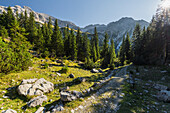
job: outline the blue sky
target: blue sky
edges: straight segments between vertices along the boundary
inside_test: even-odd
[[[158,5],[161,0],[0,0],[0,5],[7,6],[13,6],[18,5],[23,6],[27,6],[31,7],[34,11],[38,12],[45,13],[58,18],[59,19],[70,21],[74,23],[79,26],[83,27],[90,24],[108,24],[109,22],[116,21],[121,18],[124,17],[132,17],[135,19],[143,19],[149,22],[154,14]]]

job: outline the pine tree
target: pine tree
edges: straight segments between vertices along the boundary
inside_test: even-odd
[[[127,62],[128,63],[130,63],[131,57],[131,45],[130,40],[129,33],[127,33],[125,41],[125,54]]]
[[[64,36],[64,51],[66,56],[68,57],[69,55],[69,26],[67,25],[68,26],[64,28],[64,34],[63,32]]]
[[[105,33],[105,38],[103,42],[102,56],[103,60],[102,65],[102,67],[107,67],[109,63],[109,46],[108,41],[109,43],[108,39],[108,35],[109,34]]]
[[[28,24],[29,22],[28,27],[27,25],[29,36],[28,34],[28,39],[31,43],[35,43],[36,39],[35,41],[35,37],[37,37],[37,29],[34,17],[34,13],[32,12],[30,12],[30,16],[28,20]]]
[[[56,54],[56,56],[60,57],[63,56],[64,52],[64,45],[61,31],[60,30],[58,25],[58,21],[56,18],[55,22],[53,34],[52,39],[53,46],[53,50],[55,50]]]
[[[94,37],[96,50],[97,58],[97,60],[100,59],[100,54],[99,45],[99,41],[98,37],[97,28],[95,26],[94,33]]]
[[[124,62],[126,58],[125,53],[125,36],[123,36],[123,40],[119,51],[119,59],[122,65],[124,65]]]
[[[97,60],[97,56],[96,49],[95,42],[94,38],[91,38],[91,57],[93,60],[93,62],[96,62]]]
[[[86,59],[90,58],[90,54],[91,56],[90,51],[90,41],[87,36],[87,34],[86,32],[83,38],[83,46],[84,56],[83,54],[84,58],[85,61],[85,58],[88,58]]]
[[[83,38],[79,27],[78,29],[76,38],[77,50],[78,51],[77,54],[78,60],[83,60],[83,52],[84,54],[83,47]]]
[[[74,34],[74,32],[72,28],[71,31],[70,36],[71,42],[70,46],[71,44],[70,48],[71,46],[71,58],[72,60],[76,60],[77,58],[77,50],[76,37]]]
[[[112,69],[114,69],[115,65],[114,64],[116,58],[115,49],[114,42],[112,38],[111,41],[111,47],[109,51],[109,56],[110,54],[109,61],[109,67]]]
[[[38,53],[45,51],[44,50],[44,46],[45,40],[42,33],[42,30],[39,24],[38,27],[38,32],[36,33],[38,33],[37,37],[36,41],[37,40],[35,43],[35,48],[36,48]]]

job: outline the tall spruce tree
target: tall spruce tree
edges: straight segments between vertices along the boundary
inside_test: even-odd
[[[83,60],[85,60],[85,58],[89,59],[91,54],[90,53],[90,39],[89,41],[88,37],[86,32],[85,35],[83,37],[83,46],[84,56],[83,54],[84,58]]]
[[[96,50],[97,58],[97,60],[100,59],[100,54],[99,45],[99,41],[98,37],[97,28],[95,26],[94,33],[94,38]]]
[[[71,50],[71,54],[70,52],[71,56],[71,60],[76,60],[77,58],[77,50],[76,37],[74,33],[73,29],[71,29],[70,38],[71,45],[70,43],[71,47],[70,45],[71,49],[70,47]]]
[[[127,33],[125,41],[125,54],[127,62],[128,63],[130,63],[131,57],[131,45],[130,40],[129,33]]]
[[[53,46],[53,50],[55,50],[57,58],[58,57],[59,57],[63,56],[64,52],[64,46],[62,34],[59,28],[58,24],[58,20],[56,18],[55,22],[53,34],[52,39]]]
[[[96,63],[97,59],[96,47],[94,38],[91,38],[91,57],[93,60],[94,63],[95,61]]]
[[[126,58],[125,53],[125,36],[123,36],[123,40],[121,46],[120,45],[119,55],[119,59],[122,65],[124,65],[124,62]]]
[[[64,34],[63,32],[64,36],[64,51],[66,56],[68,57],[70,52],[69,51],[69,26],[67,25],[68,26],[64,28]]]
[[[83,38],[79,27],[77,33],[76,38],[77,50],[77,54],[78,60],[83,60],[83,52],[84,54],[83,47]]]
[[[102,56],[103,60],[102,65],[102,67],[108,67],[109,61],[109,46],[108,41],[109,43],[108,39],[108,35],[109,34],[105,33],[105,38],[103,42]]]
[[[28,27],[27,25],[29,36],[28,34],[28,39],[31,43],[35,43],[36,40],[35,40],[37,36],[37,29],[35,21],[34,14],[33,12],[30,12],[30,16],[28,20]]]
[[[109,52],[109,67],[112,69],[114,69],[115,65],[114,64],[116,58],[115,49],[114,42],[112,38],[111,40],[111,46]]]

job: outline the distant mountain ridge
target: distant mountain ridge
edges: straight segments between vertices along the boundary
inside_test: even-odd
[[[56,19],[56,18],[43,13],[39,13],[32,10],[30,7],[26,6],[20,7],[22,6],[16,5],[13,7],[11,7],[12,10],[15,15],[17,10],[20,15],[22,11],[24,14],[25,10],[26,10],[29,16],[30,11],[31,12],[33,12],[35,17],[35,20],[38,22],[43,23],[48,22],[50,16],[52,20],[53,25],[54,23]],[[58,20],[59,27],[67,27],[65,26],[69,25],[69,27],[75,29],[76,29],[80,28],[73,23],[68,21],[64,21],[59,19]],[[8,6],[0,6],[0,14],[4,13],[2,12],[5,11],[6,13]]]
[[[92,34],[94,33],[94,28],[96,27],[99,34],[99,40],[103,40],[104,39],[104,35],[106,31],[110,37],[109,38],[109,39],[113,38],[115,42],[115,45],[117,49],[119,48],[123,38],[123,36],[127,34],[127,31],[131,37],[133,33],[133,31],[137,23],[141,26],[142,29],[144,26],[147,27],[149,26],[149,23],[147,21],[143,20],[134,20],[133,18],[129,17],[125,17],[115,22],[112,22],[106,25],[102,24],[103,25],[97,24],[93,25],[89,25],[81,29],[84,32],[88,32]]]
[[[110,23],[106,25],[102,24],[89,25],[83,28],[81,28],[81,31],[91,33],[88,36],[89,38],[93,36],[95,26],[97,29],[99,37],[99,41],[100,45],[101,45],[104,38],[105,32],[107,32],[109,36],[109,39],[113,38],[115,43],[115,46],[118,50],[120,46],[124,35],[126,35],[127,32],[129,32],[129,35],[132,36],[133,32],[134,29],[137,23],[140,24],[141,28],[146,27],[148,27],[149,23],[144,20],[134,20],[133,18],[127,17],[125,17],[115,22],[110,22]],[[18,5],[17,5],[13,7],[10,7],[15,15],[17,10],[20,15],[22,11],[24,13],[26,9],[28,16],[30,12],[33,12],[35,17],[35,20],[38,22],[43,23],[48,22],[50,16],[52,20],[53,25],[56,19],[56,18],[43,13],[39,13],[34,11],[29,7],[25,6],[22,7]],[[60,27],[67,27],[65,26],[69,25],[69,27],[74,29],[76,30],[80,27],[69,21],[65,21],[58,19],[59,28]],[[8,7],[6,6],[0,6],[0,14],[4,13],[2,12],[4,11],[6,12]]]

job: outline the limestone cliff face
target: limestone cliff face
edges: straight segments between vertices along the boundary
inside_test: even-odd
[[[30,7],[24,6],[22,7],[17,5],[13,7],[11,7],[11,8],[14,14],[16,14],[17,10],[20,15],[23,11],[24,14],[25,10],[26,10],[28,14],[29,17],[29,13],[32,12],[34,13],[35,19],[36,21],[41,23],[48,22],[49,17],[51,17],[53,25],[54,23],[56,19],[56,18],[43,13],[39,13],[32,10]],[[74,23],[67,21],[63,21],[59,19],[58,20],[59,27],[66,27],[67,25],[68,24],[70,28],[77,29],[78,29],[78,25],[77,27]],[[7,12],[7,8],[9,7],[6,6],[0,6],[0,14],[4,13],[3,12],[3,11]]]

